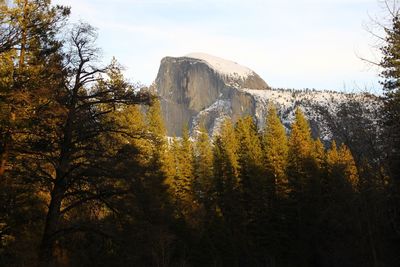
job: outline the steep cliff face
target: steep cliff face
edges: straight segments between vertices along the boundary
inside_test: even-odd
[[[177,58],[167,57],[162,60],[156,80],[157,90],[161,100],[163,114],[167,129],[169,135],[181,136],[183,127],[188,126],[191,130],[200,123],[204,123],[211,133],[212,133],[224,116],[228,116],[235,119],[244,115],[251,115],[255,114],[255,102],[252,96],[241,90],[247,86],[256,89],[265,89],[269,86],[254,72],[233,62],[202,54],[194,54]]]
[[[331,138],[330,122],[345,103],[359,103],[362,111],[373,120],[373,113],[378,107],[377,97],[363,94],[348,94],[322,91],[271,89],[263,79],[253,71],[234,62],[205,54],[195,53],[179,58],[167,57],[162,60],[156,80],[157,90],[161,100],[163,114],[169,136],[181,136],[183,127],[188,126],[192,133],[196,131],[197,127],[202,124],[206,127],[211,135],[216,133],[224,119],[228,117],[235,121],[239,118],[248,115],[253,116],[261,128],[264,126],[269,103],[275,104],[283,122],[288,130],[293,119],[297,106],[303,110],[311,123],[313,134],[327,140]]]

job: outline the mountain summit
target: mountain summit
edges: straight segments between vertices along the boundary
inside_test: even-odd
[[[242,90],[244,88],[251,88],[255,90],[262,90],[270,87],[253,71],[248,68],[231,61],[201,53],[195,53],[182,57],[166,57],[162,59],[158,74],[156,80],[157,91],[161,99],[162,108],[168,134],[171,135],[181,136],[182,130],[184,126],[188,126],[192,130],[201,123],[209,130],[211,135],[220,124],[225,117],[230,117],[235,120],[244,115],[253,115],[255,111],[255,107],[253,97]]]
[[[277,108],[282,121],[288,130],[294,117],[294,113],[297,107],[302,109],[310,121],[314,135],[327,140],[331,138],[332,134],[331,124],[338,112],[347,105],[356,105],[358,109],[367,118],[373,119],[374,113],[377,109],[378,105],[377,97],[369,94],[350,94],[328,91],[273,89],[256,73],[252,70],[232,61],[202,53],[192,53],[182,57],[166,57],[162,59],[156,81],[156,88],[161,100],[161,107],[169,136],[181,136],[183,127],[188,126],[193,134],[199,125],[203,124],[208,130],[210,135],[215,134],[226,117],[235,121],[241,117],[248,115],[254,117],[260,127],[264,126],[269,103],[273,103]]]
[[[193,60],[198,60],[205,63],[217,74],[223,79],[226,84],[234,87],[243,88],[261,89],[265,89],[270,88],[261,77],[252,70],[235,62],[218,57],[214,56],[204,53],[191,53],[184,56]]]

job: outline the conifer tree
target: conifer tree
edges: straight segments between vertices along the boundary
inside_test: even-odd
[[[288,192],[288,183],[286,175],[286,169],[288,153],[288,143],[285,129],[278,116],[275,107],[271,105],[269,108],[266,120],[266,126],[263,137],[264,159],[265,168],[267,177],[273,180],[268,184],[273,190],[273,198],[278,197],[284,197]]]
[[[94,202],[106,204],[108,196],[117,194],[118,190],[114,190],[106,180],[114,174],[108,169],[104,169],[107,159],[103,157],[106,149],[98,140],[105,133],[119,132],[116,124],[104,122],[103,118],[120,105],[126,105],[138,103],[146,103],[150,101],[148,94],[136,93],[131,85],[125,81],[118,81],[116,73],[120,72],[117,65],[112,64],[106,68],[101,68],[91,63],[96,57],[97,50],[94,46],[96,35],[94,30],[90,25],[81,24],[73,28],[70,37],[71,48],[66,56],[64,68],[68,72],[63,76],[62,83],[54,90],[55,96],[54,102],[58,105],[53,110],[53,114],[59,121],[44,131],[38,132],[32,143],[33,152],[29,153],[31,160],[36,160],[36,167],[33,171],[35,176],[44,179],[49,186],[50,200],[39,256],[41,264],[45,266],[57,264],[55,245],[66,228],[71,227],[66,219],[69,212]],[[69,207],[63,205],[68,197],[72,203]],[[85,226],[73,227],[75,232]],[[106,187],[104,191],[99,189],[102,185]],[[42,157],[39,162],[36,152]],[[54,115],[58,111],[59,115]],[[46,152],[42,152],[44,147]],[[81,190],[82,186],[86,190]]]
[[[314,156],[317,166],[320,170],[323,168],[326,160],[326,156],[325,149],[323,144],[319,138],[318,137],[315,141],[314,146],[314,150],[313,152]]]
[[[318,170],[315,152],[315,143],[312,138],[309,123],[300,109],[296,109],[295,120],[292,126],[291,134],[289,140],[289,149],[287,173],[291,191],[290,195],[291,205],[289,213],[289,220],[291,223],[290,229],[296,229],[296,241],[292,243],[293,246],[290,250],[295,254],[291,257],[297,258],[298,266],[307,266],[307,262],[315,256],[314,253],[317,249],[315,243],[318,236],[318,215],[321,209],[321,176]]]
[[[383,68],[381,75],[384,79],[382,83],[385,95],[383,111],[383,121],[385,133],[384,137],[388,156],[388,160],[390,175],[398,184],[400,180],[400,110],[400,92],[399,88],[400,74],[400,65],[399,67],[400,51],[399,47],[400,41],[400,15],[397,9],[392,14],[392,24],[390,28],[385,28],[386,32],[385,44],[381,49],[383,56],[380,66]]]
[[[193,145],[190,139],[188,128],[184,126],[181,143],[180,152],[178,156],[179,158],[179,169],[182,180],[181,181],[182,195],[182,199],[185,199],[188,203],[192,201],[193,195],[193,180],[194,176],[193,163]]]
[[[195,211],[196,202],[195,204],[194,185],[194,156],[193,145],[189,135],[188,129],[186,126],[183,130],[183,134],[182,139],[179,140],[175,137],[172,145],[171,152],[173,153],[175,160],[175,176],[167,180],[167,184],[169,185],[171,193],[177,208],[177,216],[182,217],[188,221],[195,218],[191,217],[191,212]]]
[[[334,139],[331,144],[331,147],[327,154],[327,162],[329,165],[333,165],[339,162],[339,154],[337,148],[336,142]]]
[[[165,181],[169,188],[169,190],[171,197],[174,202],[176,205],[178,201],[178,197],[179,185],[176,181],[180,174],[179,167],[179,157],[178,157],[180,150],[180,141],[177,137],[173,137],[170,142],[168,151],[169,150],[171,157],[172,162],[171,167],[172,165],[171,171],[167,177],[166,181]]]
[[[147,122],[147,128],[151,136],[152,144],[152,154],[156,161],[159,161],[160,168],[165,175],[167,177],[171,176],[174,171],[173,162],[173,158],[170,152],[167,137],[165,126],[163,120],[161,116],[161,109],[160,102],[158,99],[154,99],[146,114]]]
[[[386,7],[391,20],[390,26],[384,28],[386,36],[382,39],[384,43],[380,50],[383,55],[379,65],[383,70],[381,73],[384,96],[382,112],[382,123],[383,133],[381,137],[386,156],[384,160],[385,168],[389,177],[389,196],[390,208],[397,211],[392,214],[388,220],[392,222],[393,228],[400,229],[400,138],[400,67],[399,63],[400,55],[400,13],[397,1],[385,1]],[[377,184],[381,184],[383,179],[386,184],[388,179],[382,178],[372,181],[375,177],[371,177],[371,167],[365,164],[363,165],[360,173],[363,177],[362,181],[366,200],[370,202],[370,206],[375,206],[377,196],[372,194],[373,191],[369,189],[371,182],[375,185],[371,187],[376,189]],[[373,261],[377,266],[378,256],[375,246],[371,243],[371,250],[373,257]],[[370,221],[376,219],[369,214],[366,219],[369,221],[369,235],[372,240],[378,240],[373,237]],[[371,164],[373,169],[381,168]],[[398,238],[400,235],[399,230],[396,230]]]
[[[311,130],[309,124],[301,110],[297,108],[295,115],[295,120],[292,125],[291,134],[289,140],[288,172],[289,177],[289,181],[296,193],[300,193],[301,194],[305,192],[307,183],[309,182],[310,176],[310,170],[309,168],[312,163],[311,158],[314,147],[314,143],[311,136]]]
[[[197,195],[201,202],[205,205],[207,210],[209,210],[213,199],[212,191],[213,187],[213,152],[209,136],[205,127],[202,124],[199,129],[195,143],[194,176],[195,174],[195,190]]]
[[[355,191],[357,191],[358,185],[358,175],[356,166],[352,155],[349,149],[343,143],[338,150],[335,140],[331,145],[331,149],[327,153],[327,162],[329,170],[330,175],[335,178],[339,180],[332,181],[336,186],[340,186],[350,188]]]
[[[287,246],[287,226],[288,222],[284,219],[287,215],[287,199],[289,191],[289,187],[286,172],[288,152],[288,142],[285,129],[280,120],[277,114],[275,106],[271,104],[268,110],[265,127],[262,137],[263,159],[263,174],[267,178],[263,184],[264,189],[262,193],[264,195],[263,204],[258,212],[258,224],[255,239],[258,243],[257,246],[260,250],[258,257],[267,259],[268,261],[275,262],[279,261],[280,254]]]
[[[261,173],[262,165],[262,153],[260,139],[257,130],[256,126],[251,117],[246,117],[237,121],[235,128],[236,135],[238,142],[238,148],[237,152],[238,156],[238,162],[240,167],[239,176],[240,181],[243,192],[246,198],[251,196],[250,195],[256,196],[256,192],[252,192],[253,190],[257,190],[262,188],[263,178]]]
[[[320,217],[322,222],[321,225],[325,236],[330,240],[346,240],[342,243],[346,245],[342,248],[333,246],[329,242],[323,241],[329,249],[340,251],[344,249],[341,253],[350,259],[354,258],[354,253],[358,253],[359,248],[355,245],[364,233],[359,233],[360,215],[360,203],[358,200],[358,179],[357,170],[355,169],[354,160],[349,150],[344,144],[338,149],[335,141],[332,141],[331,147],[326,154],[326,165],[327,171],[324,185],[323,196],[323,202],[325,206],[329,208],[322,211]],[[333,236],[331,233],[335,233]]]
[[[166,130],[161,115],[161,109],[160,102],[158,99],[154,99],[146,114],[149,131],[153,133],[154,134],[156,134],[163,139],[166,137]]]
[[[2,3],[1,8],[0,22],[5,22],[0,25],[0,69],[5,76],[1,76],[0,89],[0,177],[4,174],[10,153],[12,154],[26,146],[18,141],[24,136],[15,136],[17,133],[31,131],[28,127],[44,113],[43,109],[48,108],[42,103],[51,102],[49,98],[53,93],[52,89],[58,87],[61,79],[62,73],[60,50],[61,43],[55,38],[58,30],[69,13],[69,9],[61,6],[54,7],[50,5],[50,1],[15,0],[12,4]],[[37,128],[31,132],[37,132]]]
[[[217,208],[228,221],[233,221],[235,216],[240,212],[238,208],[239,176],[239,169],[240,171],[238,156],[237,152],[239,147],[234,127],[230,120],[226,119],[222,124],[219,135],[215,137],[213,154],[214,162],[214,179],[217,204]]]
[[[339,151],[340,159],[340,163],[344,165],[345,169],[344,170],[347,182],[352,186],[353,190],[357,191],[359,182],[358,172],[357,169],[354,159],[350,150],[344,143],[340,147]]]
[[[240,168],[239,174],[240,188],[240,197],[241,203],[240,207],[241,213],[240,220],[237,221],[238,228],[244,239],[250,243],[242,244],[239,249],[243,251],[245,259],[244,263],[250,264],[251,255],[247,251],[252,250],[257,259],[265,253],[264,246],[266,243],[267,238],[264,230],[268,211],[268,200],[266,199],[268,183],[263,171],[262,156],[260,137],[258,133],[256,125],[251,117],[246,117],[242,119],[239,119],[236,125],[235,130],[238,142],[238,161]]]
[[[150,197],[156,206],[155,212],[160,214],[161,218],[167,219],[168,215],[166,212],[170,210],[170,199],[167,193],[167,182],[170,177],[175,174],[173,158],[169,150],[165,127],[161,115],[161,107],[158,99],[154,99],[151,104],[146,114],[147,122],[147,129],[150,135],[147,139],[151,148],[150,154],[148,156],[150,160],[148,165],[150,173],[146,183],[151,195]]]

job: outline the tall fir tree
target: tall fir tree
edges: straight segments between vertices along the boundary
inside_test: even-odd
[[[47,206],[49,202],[49,195],[44,193],[49,187],[48,178],[35,175],[35,171],[47,160],[45,166],[46,170],[52,169],[52,162],[47,159],[47,147],[59,137],[52,130],[59,126],[60,121],[58,116],[63,112],[55,96],[62,83],[64,75],[61,42],[56,36],[69,14],[69,9],[61,6],[52,6],[49,1],[15,0],[17,1],[1,1],[0,6],[0,130],[0,189],[3,193],[0,202],[4,203],[5,213],[0,214],[0,224],[10,228],[10,236],[15,237],[17,247],[26,240],[26,245],[30,244],[31,238],[23,237],[25,231],[18,227],[28,223],[42,230],[43,214],[47,212]],[[37,213],[34,220],[27,215],[19,218],[24,218],[12,226],[2,219],[14,219],[24,213],[13,212],[30,207]],[[13,208],[9,205],[13,199],[19,199],[19,205]],[[31,237],[36,236],[38,231],[31,231]],[[11,252],[10,259],[15,256]]]
[[[285,129],[278,116],[275,107],[271,105],[269,108],[266,120],[266,127],[264,131],[263,140],[264,161],[267,178],[272,182],[268,183],[272,190],[272,198],[281,197],[279,198],[285,197],[288,193],[288,183],[286,175],[286,169],[288,153],[288,142]]]
[[[213,202],[214,197],[212,192],[213,190],[213,180],[214,176],[213,167],[213,151],[209,136],[206,128],[202,125],[201,125],[194,144],[195,153],[194,164],[195,187],[195,191],[198,198],[201,203],[205,206],[206,210],[210,210]]]
[[[317,138],[314,143],[314,150],[313,152],[314,156],[317,166],[320,170],[324,168],[325,166],[326,157],[325,148],[323,144],[320,139],[321,138]]]
[[[384,79],[382,83],[385,96],[383,108],[383,118],[384,134],[383,138],[386,140],[385,144],[387,144],[386,149],[388,156],[388,164],[391,177],[398,183],[400,183],[400,89],[400,66],[399,62],[400,58],[400,15],[398,11],[393,14],[391,27],[385,28],[386,32],[385,44],[381,49],[383,56],[380,66],[383,68],[381,75]]]
[[[267,262],[274,263],[279,262],[282,258],[281,251],[284,251],[287,246],[288,239],[287,234],[287,207],[287,198],[290,191],[286,172],[288,152],[288,143],[286,131],[279,118],[275,106],[270,104],[267,114],[265,128],[262,137],[263,159],[263,172],[266,177],[264,185],[263,194],[265,195],[263,209],[259,211],[259,226],[257,230],[257,235],[258,247],[262,248],[261,253]]]
[[[217,205],[217,211],[221,212],[221,216],[225,216],[226,221],[234,221],[234,217],[240,212],[238,208],[239,175],[239,170],[240,170],[238,157],[237,153],[239,146],[236,136],[233,124],[228,118],[222,124],[219,135],[215,137],[213,154],[214,162],[214,169],[215,181],[214,179],[215,186],[214,186],[216,195]]]
[[[292,125],[291,134],[289,140],[288,170],[289,181],[295,194],[301,194],[305,193],[306,187],[310,177],[309,169],[309,165],[312,164],[311,159],[312,154],[314,146],[314,143],[311,136],[311,131],[310,126],[302,111],[298,108],[295,114],[295,120]]]
[[[262,165],[262,153],[260,139],[258,134],[256,125],[251,117],[244,117],[246,118],[239,119],[235,127],[236,136],[238,141],[238,148],[237,152],[238,156],[238,163],[240,167],[239,178],[244,195],[247,195],[250,199],[252,194],[255,198],[252,191],[255,190],[261,189],[260,187],[263,182],[262,171],[261,173]],[[251,204],[246,201],[246,203]]]
[[[171,151],[174,157],[175,167],[174,177],[169,177],[167,183],[170,189],[171,195],[176,207],[176,216],[185,220],[190,223],[194,223],[195,218],[192,216],[192,212],[196,209],[197,205],[194,192],[194,156],[193,145],[189,135],[188,128],[184,126],[182,139],[174,138],[171,149]]]
[[[295,114],[295,120],[292,125],[291,134],[289,140],[289,148],[287,172],[291,192],[290,193],[291,206],[289,216],[291,224],[290,228],[295,232],[296,237],[290,250],[295,254],[291,256],[298,260],[298,266],[307,266],[310,261],[315,261],[317,256],[316,252],[318,248],[316,244],[318,237],[318,215],[321,208],[321,176],[318,170],[317,162],[315,153],[315,141],[312,139],[310,126],[302,111],[298,108]]]
[[[97,141],[104,133],[119,132],[117,125],[112,123],[104,123],[103,118],[121,105],[129,105],[139,103],[149,103],[150,95],[136,92],[131,84],[120,78],[118,65],[113,63],[104,68],[92,64],[96,57],[98,51],[94,44],[96,37],[95,29],[87,24],[78,24],[71,30],[69,42],[70,47],[63,63],[63,68],[66,72],[63,77],[62,82],[54,91],[54,102],[58,104],[59,109],[54,108],[52,113],[59,121],[50,125],[45,131],[38,132],[35,139],[31,141],[31,147],[35,149],[27,154],[37,163],[35,170],[27,170],[47,182],[50,199],[39,255],[40,263],[45,266],[57,264],[57,243],[65,229],[76,222],[67,220],[69,212],[80,209],[95,202],[106,204],[107,200],[104,194],[110,196],[112,189],[106,180],[114,175],[109,170],[103,167],[107,159],[103,157],[107,148]],[[74,201],[69,207],[63,205],[68,197]],[[106,185],[105,193],[98,188]],[[43,119],[44,127],[49,126],[47,121]],[[36,153],[41,156],[41,161],[39,161]],[[60,112],[56,117],[54,113],[56,112]],[[85,190],[79,190],[84,186]],[[40,149],[45,149],[45,153]]]
[[[338,150],[335,140],[331,145],[331,149],[327,153],[326,161],[327,161],[329,175],[337,180],[331,182],[336,186],[340,186],[345,190],[349,190],[358,191],[358,175],[356,166],[352,155],[350,150],[343,143]]]
[[[27,146],[20,141],[26,137],[18,133],[31,131],[32,121],[41,119],[41,115],[46,114],[45,110],[49,107],[45,103],[51,102],[50,96],[54,95],[53,88],[59,88],[63,73],[62,68],[61,43],[55,36],[69,14],[69,9],[61,6],[51,6],[50,1],[15,0],[11,3],[1,4],[1,15],[0,20],[5,22],[1,25],[0,39],[1,46],[0,51],[0,68],[5,76],[1,76],[0,93],[0,171],[0,178],[6,169],[12,169],[12,164],[8,164],[8,157]],[[37,132],[36,128],[32,132]]]
[[[153,141],[152,148],[152,153],[156,161],[158,161],[159,166],[166,177],[170,177],[174,175],[175,171],[174,170],[173,156],[171,153],[168,142],[166,129],[162,118],[161,111],[161,105],[159,99],[155,98],[152,102],[152,104],[149,108],[146,114],[147,124],[147,128],[151,136]]]

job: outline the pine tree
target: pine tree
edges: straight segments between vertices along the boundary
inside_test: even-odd
[[[322,211],[320,217],[322,231],[328,240],[338,240],[341,244],[347,244],[343,247],[335,247],[334,242],[330,242],[323,241],[330,250],[334,251],[338,251],[353,261],[354,254],[358,252],[359,248],[355,245],[362,236],[368,235],[371,233],[361,233],[359,227],[361,218],[360,217],[361,208],[358,196],[358,177],[353,158],[348,148],[342,144],[338,149],[335,141],[332,141],[331,147],[326,154],[326,173],[325,182],[323,185],[323,205],[328,208]]]
[[[331,149],[327,153],[327,161],[329,172],[329,174],[336,180],[331,182],[338,186],[346,187],[355,191],[359,190],[358,189],[358,175],[356,166],[352,155],[350,150],[343,143],[338,150],[335,140],[331,145]]]
[[[298,193],[302,194],[305,193],[307,183],[309,183],[310,175],[310,171],[309,167],[312,165],[311,158],[314,146],[314,143],[311,136],[311,130],[309,124],[301,110],[297,108],[294,122],[292,125],[291,134],[289,140],[288,170],[289,180],[291,184],[295,194]]]
[[[263,140],[264,160],[266,175],[273,181],[269,185],[273,190],[272,194],[273,198],[278,197],[283,198],[288,192],[288,183],[286,175],[286,169],[288,153],[288,142],[285,129],[278,116],[275,107],[271,105],[269,108],[266,120],[266,127],[264,131]]]
[[[317,138],[314,144],[314,153],[313,151],[314,156],[317,166],[320,170],[323,168],[326,160],[326,156],[325,149],[323,144],[319,138]]]
[[[193,145],[190,139],[189,132],[187,127],[185,127],[182,132],[182,137],[179,156],[179,169],[181,178],[182,198],[188,203],[192,202],[193,196],[193,182],[194,178],[193,161]]]
[[[238,208],[239,174],[239,165],[237,152],[239,147],[234,128],[232,123],[230,120],[226,119],[223,123],[220,130],[219,135],[215,137],[213,155],[214,161],[213,165],[215,178],[214,179],[217,204],[217,211],[221,212],[224,217],[229,221],[233,221],[240,211]]]
[[[241,204],[240,208],[242,218],[237,223],[242,236],[246,243],[241,244],[240,248],[243,252],[243,263],[248,264],[252,262],[257,262],[265,253],[265,245],[268,239],[265,230],[267,214],[269,210],[267,195],[268,182],[263,171],[263,159],[260,138],[255,124],[252,117],[246,117],[238,120],[235,129],[239,145],[238,150],[238,161],[240,168],[239,174],[240,188],[240,196]],[[252,255],[256,255],[254,259],[252,261]],[[247,251],[253,251],[251,254]]]
[[[151,136],[152,144],[152,154],[155,160],[158,161],[162,172],[164,173],[166,177],[170,177],[173,173],[174,166],[173,165],[173,158],[170,152],[168,143],[166,130],[164,124],[161,114],[161,108],[159,99],[154,99],[146,114],[147,124],[147,128]]]
[[[344,165],[345,167],[345,174],[347,182],[352,186],[353,190],[357,191],[359,182],[359,180],[357,168],[352,154],[350,150],[346,145],[342,144],[339,150],[340,160],[341,158],[340,163]]]
[[[19,150],[24,148],[27,144],[21,144],[20,140],[26,137],[16,133],[29,132],[37,133],[37,129],[30,128],[35,120],[41,120],[42,115],[47,113],[43,110],[48,107],[47,103],[53,101],[48,98],[54,94],[54,89],[60,85],[62,73],[60,50],[61,42],[56,37],[57,32],[69,13],[69,9],[61,6],[54,7],[50,5],[50,1],[42,0],[38,1],[26,0],[17,0],[12,4],[1,4],[0,22],[4,22],[1,27],[0,34],[0,71],[7,76],[1,76],[0,89],[0,117],[1,121],[0,128],[0,178],[6,170],[12,168],[11,164],[7,164],[9,156]]]
[[[63,61],[61,49],[61,42],[56,36],[69,13],[69,8],[51,6],[49,1],[45,0],[41,1],[22,0],[24,1],[0,2],[0,47],[0,170],[0,179],[10,181],[24,191],[14,190],[22,204],[35,199],[47,204],[50,196],[44,193],[52,184],[54,162],[50,156],[49,147],[61,139],[54,129],[62,127],[62,123],[60,119],[65,111],[57,101],[65,96],[54,97],[59,93],[64,76]],[[38,214],[46,210],[42,209]],[[38,226],[41,230],[43,225]]]
[[[386,33],[385,44],[381,49],[383,56],[380,66],[384,69],[381,75],[384,79],[382,83],[385,95],[383,111],[383,121],[385,133],[384,139],[385,138],[387,146],[388,161],[390,174],[397,183],[400,181],[400,114],[400,92],[399,88],[400,74],[400,67],[399,63],[400,57],[400,51],[399,47],[400,41],[400,15],[397,11],[392,19],[392,23],[391,28],[386,28]]]
[[[90,61],[95,58],[97,50],[94,46],[96,35],[94,30],[90,25],[81,24],[72,29],[69,42],[71,46],[67,55],[64,68],[68,72],[63,75],[62,83],[52,89],[55,95],[53,101],[57,104],[52,111],[58,122],[49,124],[47,120],[42,121],[45,131],[38,132],[30,147],[34,149],[27,155],[37,163],[32,175],[42,178],[49,184],[50,202],[42,239],[39,258],[42,265],[46,266],[57,263],[55,246],[59,237],[54,234],[62,231],[68,224],[68,213],[94,202],[105,204],[108,196],[117,194],[106,180],[115,174],[108,169],[104,168],[107,160],[103,156],[108,148],[103,146],[99,139],[103,134],[118,132],[117,125],[112,123],[104,123],[103,118],[120,105],[129,105],[139,103],[149,103],[149,95],[135,92],[133,86],[126,81],[122,82],[115,78],[120,76],[115,73],[121,72],[115,64],[102,68],[98,67]],[[69,206],[64,206],[67,197],[74,203]],[[104,192],[99,190],[99,186],[105,186]],[[42,155],[39,162],[37,154]],[[83,186],[85,190],[81,190]]]
[[[206,206],[206,210],[209,210],[214,196],[212,195],[213,183],[213,151],[208,133],[205,127],[202,124],[199,129],[195,143],[194,176],[195,174],[195,187],[196,193],[200,201]]]
[[[253,190],[258,190],[263,183],[261,171],[262,167],[262,153],[260,140],[259,136],[257,132],[257,128],[251,117],[246,117],[237,121],[235,128],[236,135],[238,142],[238,148],[237,152],[238,156],[238,162],[240,167],[239,176],[240,181],[243,192],[249,198]]]
[[[315,143],[311,136],[311,130],[308,122],[300,109],[297,109],[289,140],[289,149],[287,173],[290,187],[290,199],[291,203],[288,215],[291,223],[290,227],[294,232],[291,234],[297,236],[290,249],[295,254],[291,257],[297,258],[298,266],[306,266],[309,261],[314,259],[317,248],[315,244],[318,237],[318,216],[321,209],[321,175],[318,170],[317,161],[315,153]]]
[[[386,35],[384,39],[384,44],[380,49],[383,56],[379,65],[383,68],[381,76],[384,80],[380,83],[383,85],[384,97],[382,112],[382,123],[383,133],[381,137],[383,141],[386,156],[384,164],[390,178],[389,199],[390,210],[398,210],[386,220],[392,221],[393,228],[400,229],[400,194],[400,89],[400,12],[395,1],[393,7],[397,7],[392,10],[388,7],[391,18],[391,25],[384,28]],[[377,202],[376,199],[381,199],[372,193],[380,191],[375,189],[376,185],[382,183],[385,178],[376,179],[370,175],[371,171],[369,170],[370,166],[364,164],[360,172],[363,177],[364,196],[370,206],[375,206]],[[372,231],[371,221],[377,220],[368,213],[365,219],[368,221],[369,237],[372,240],[377,240]],[[375,244],[371,244],[371,251],[375,265],[378,265],[378,253]],[[369,188],[373,183],[375,186],[371,186],[376,190],[371,191]],[[374,170],[381,166],[376,167],[371,164]],[[400,235],[397,230],[397,237]]]
[[[287,218],[287,199],[289,191],[289,187],[286,172],[288,152],[288,142],[285,129],[280,120],[277,114],[275,106],[271,104],[268,110],[265,128],[262,137],[263,159],[263,173],[266,178],[263,184],[263,204],[258,212],[257,230],[254,238],[257,242],[261,259],[266,259],[270,262],[277,262],[282,257],[280,253],[286,249],[288,240],[287,233],[287,222],[285,218]]]
[[[192,214],[196,209],[197,205],[194,192],[194,154],[192,141],[190,139],[188,129],[186,126],[183,130],[183,135],[181,140],[174,138],[171,149],[171,151],[175,159],[175,176],[168,179],[167,184],[169,185],[171,194],[177,208],[176,212],[178,217],[183,217],[187,222],[194,223],[193,220],[196,220]]]

